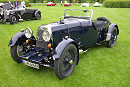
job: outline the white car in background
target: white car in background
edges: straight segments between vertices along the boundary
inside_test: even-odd
[[[89,7],[89,3],[84,3],[79,7]]]
[[[98,2],[95,2],[94,7],[100,7],[102,5]]]

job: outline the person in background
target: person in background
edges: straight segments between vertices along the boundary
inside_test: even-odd
[[[62,0],[61,1],[61,7],[62,5]]]
[[[73,0],[73,5],[75,2],[75,0]]]
[[[67,4],[67,1],[65,0],[65,4]]]
[[[24,8],[25,8],[25,4],[24,0],[21,0],[21,7]]]
[[[14,8],[16,8],[17,9],[19,4],[20,3],[16,0],[13,2]]]
[[[8,0],[8,4],[9,2],[11,4],[10,0]]]

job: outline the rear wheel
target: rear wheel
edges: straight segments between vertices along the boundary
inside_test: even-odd
[[[107,42],[107,47],[110,47],[108,48],[115,46],[117,38],[117,28],[115,26],[114,28],[111,35],[111,39],[108,41]]]
[[[10,50],[11,54],[12,57],[14,61],[18,63],[22,63],[22,61],[20,57],[21,56],[23,55],[23,46],[21,45],[22,46],[17,45],[13,45],[15,46],[12,46]]]
[[[19,20],[17,16],[15,15],[10,15],[9,20],[10,24],[17,24]]]
[[[35,13],[35,20],[40,20],[41,18],[41,13],[39,11]]]
[[[75,45],[71,44],[69,44],[64,50],[60,58],[55,60],[54,63],[54,69],[57,76],[58,77],[61,79],[63,79],[70,75],[73,71],[75,67],[77,60],[77,54],[78,56],[77,51],[77,47],[76,49]]]

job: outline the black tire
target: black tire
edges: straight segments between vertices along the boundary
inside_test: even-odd
[[[78,58],[77,54],[78,56],[77,49],[75,46],[76,45],[70,44],[64,49],[64,50],[60,58],[55,60],[54,63],[54,67],[55,73],[58,78],[63,79],[69,76],[73,71],[77,62],[77,56]]]
[[[14,61],[18,63],[22,63],[22,61],[20,57],[21,56],[23,55],[23,50],[19,51],[17,50],[20,48],[19,45],[15,45],[10,48],[11,55]],[[21,49],[23,49],[22,46]]]
[[[40,20],[41,19],[41,15],[40,11],[37,12],[36,10],[35,16],[35,20]]]
[[[10,24],[17,24],[19,20],[18,16],[14,15],[10,15],[9,20]]]
[[[115,26],[112,32],[111,38],[108,42],[107,40],[107,47],[110,48],[114,46],[115,46],[117,39],[117,28]]]
[[[104,17],[98,17],[97,20],[100,21],[106,21],[110,26],[111,22],[109,21],[110,20]]]

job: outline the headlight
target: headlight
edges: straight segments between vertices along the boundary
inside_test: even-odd
[[[44,30],[42,36],[43,38],[46,42],[50,40],[50,33],[46,30]]]
[[[3,15],[3,10],[4,9],[0,8],[0,14]]]
[[[30,28],[26,28],[25,31],[25,35],[28,39],[29,38],[32,36],[32,30]]]
[[[7,12],[6,10],[7,14],[8,16],[10,12],[7,10]]]

